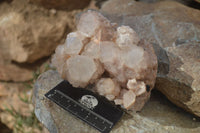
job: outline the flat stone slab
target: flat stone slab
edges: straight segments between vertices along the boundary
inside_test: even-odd
[[[153,133],[195,133],[200,133],[200,120],[194,116],[190,114],[183,111],[182,109],[178,108],[172,104],[160,93],[154,90],[150,99],[143,108],[141,112],[136,113],[131,111],[130,114],[125,114],[122,118],[113,129],[110,133],[146,133],[144,132]],[[35,84],[33,102],[35,106],[35,114],[39,121],[43,123],[48,130],[52,133],[98,133],[98,131],[94,129],[85,123],[78,119],[73,116],[66,111],[61,108],[54,103],[45,98],[44,94],[61,82],[62,80],[57,72],[52,70],[50,70],[40,75]]]

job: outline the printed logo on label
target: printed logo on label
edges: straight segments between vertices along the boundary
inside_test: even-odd
[[[90,95],[86,95],[82,96],[80,100],[78,101],[85,106],[90,109],[94,109],[98,104],[98,101],[94,96]]]

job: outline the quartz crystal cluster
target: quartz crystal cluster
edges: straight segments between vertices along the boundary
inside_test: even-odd
[[[77,31],[68,34],[66,40],[64,44],[57,47],[52,59],[52,64],[56,67],[62,78],[68,81],[75,87],[85,87],[92,83],[95,86],[93,90],[100,94],[104,96],[108,99],[121,106],[127,109],[136,111],[141,110],[145,103],[148,99],[150,95],[151,90],[154,86],[157,70],[157,58],[154,52],[152,45],[141,39],[138,36],[134,30],[128,26],[121,26],[117,27],[117,24],[111,22],[106,18],[98,12],[89,10],[81,15],[79,21],[77,25]]]

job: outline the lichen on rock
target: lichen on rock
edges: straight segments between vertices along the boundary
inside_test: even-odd
[[[115,104],[121,104],[124,108],[137,111],[141,109],[150,96],[150,91],[146,89],[146,86],[150,86],[150,90],[154,87],[156,77],[157,69],[157,59],[151,44],[139,38],[135,31],[128,26],[121,26],[117,27],[116,24],[112,23],[100,13],[95,11],[88,10],[81,15],[79,21],[77,25],[77,31],[68,34],[65,44],[58,46],[52,59],[52,63],[57,69],[63,79],[67,80],[75,87],[85,87],[90,84],[95,84],[96,88],[93,90],[102,95],[108,99],[115,102]]]

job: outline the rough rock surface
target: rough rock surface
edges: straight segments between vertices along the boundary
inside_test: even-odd
[[[36,3],[37,4],[45,7],[51,9],[51,8],[56,9],[62,9],[69,10],[78,9],[82,9],[87,6],[89,5],[90,1],[91,0],[29,0],[33,3]]]
[[[131,114],[125,114],[119,122],[110,133],[142,133],[140,132],[149,133],[191,133],[200,133],[200,120],[191,115],[176,107],[172,104],[160,94],[153,93],[153,94],[150,100],[142,110],[142,111],[137,113],[129,112]],[[44,124],[51,133],[98,133],[98,131],[92,128],[59,107],[54,103],[45,98],[44,94],[57,85],[62,80],[59,75],[56,71],[49,70],[41,75],[39,77],[36,83],[35,82],[33,102],[35,106],[35,114],[38,119]]]
[[[4,80],[9,81],[7,80],[21,81],[30,80],[32,77],[32,69],[31,67],[35,64],[29,64],[23,65],[26,63],[32,63],[39,59],[50,55],[55,49],[57,45],[64,41],[63,38],[69,30],[74,27],[71,26],[71,21],[73,21],[73,12],[66,12],[53,10],[49,10],[29,4],[27,0],[15,0],[9,3],[3,1],[0,5],[0,80]]]
[[[185,6],[179,3],[171,1],[164,1],[151,4],[144,3],[140,2],[136,2],[129,0],[110,0],[103,5],[101,10],[112,22],[116,22],[120,25],[127,25],[133,28],[139,36],[144,38],[154,45],[155,50],[158,58],[158,71],[156,83],[156,88],[168,97],[168,99],[177,105],[198,116],[200,116],[200,80],[199,82],[200,72],[200,11]]]
[[[154,86],[156,77],[157,69],[157,59],[152,45],[145,41],[140,39],[134,30],[127,26],[119,26],[118,28],[116,24],[112,23],[101,14],[99,12],[95,11],[88,10],[81,15],[77,25],[77,31],[68,34],[66,41],[63,45],[58,46],[54,55],[52,59],[52,63],[57,69],[63,79],[67,80],[75,87],[85,87],[90,84],[96,84],[97,92],[102,95],[106,97],[110,100],[121,100],[123,104],[122,104],[126,109],[139,110],[143,107],[145,103],[148,99],[151,91]],[[101,77],[105,77],[109,79],[100,79]],[[133,84],[128,81],[135,81]],[[130,84],[128,88],[127,84],[128,82]],[[149,91],[146,90],[148,85]]]

